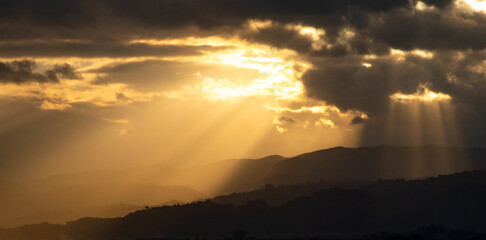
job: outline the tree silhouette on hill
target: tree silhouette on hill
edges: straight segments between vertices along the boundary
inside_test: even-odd
[[[298,197],[286,203],[272,207],[262,200],[253,200],[239,206],[217,203],[211,200],[201,201],[183,205],[155,207],[134,212],[122,218],[105,219],[101,218],[84,218],[61,225],[40,224],[0,231],[0,239],[26,239],[34,234],[39,238],[47,239],[52,236],[64,236],[75,239],[116,239],[145,237],[192,236],[230,236],[237,231],[244,231],[249,236],[269,235],[330,234],[353,234],[357,235],[376,233],[387,231],[402,233],[436,223],[448,228],[473,230],[486,234],[486,171],[474,171],[420,180],[383,180],[351,189],[337,187],[320,190],[310,196]],[[377,239],[394,239],[393,236],[377,236]],[[273,188],[264,188],[263,191],[273,192]],[[414,236],[405,235],[411,240]]]

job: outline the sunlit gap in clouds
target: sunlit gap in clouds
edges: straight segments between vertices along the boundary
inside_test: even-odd
[[[301,58],[294,52],[289,50],[280,50],[263,45],[252,44],[238,39],[201,38],[201,39],[190,38],[186,41],[198,45],[209,44],[207,45],[231,46],[229,49],[214,53],[210,51],[203,56],[195,58],[194,61],[206,63],[223,65],[255,70],[267,75],[266,78],[230,80],[226,78],[217,79],[204,76],[199,73],[194,75],[201,80],[196,85],[186,85],[181,89],[164,93],[170,98],[194,98],[201,97],[216,104],[220,102],[228,102],[233,103],[233,108],[228,108],[227,114],[222,114],[221,119],[208,124],[194,139],[183,144],[192,151],[183,151],[180,155],[174,157],[180,159],[192,159],[202,151],[219,147],[210,145],[220,142],[224,142],[224,138],[236,138],[241,139],[238,153],[235,155],[246,156],[256,148],[260,148],[261,141],[276,133],[284,133],[289,130],[281,124],[274,121],[275,126],[264,122],[254,125],[256,128],[244,130],[246,136],[240,136],[233,131],[239,126],[229,126],[236,122],[227,119],[241,119],[251,114],[255,119],[262,118],[261,113],[255,110],[254,106],[247,106],[249,101],[256,101],[269,110],[285,108],[279,104],[283,101],[292,102],[305,100],[304,89],[299,77],[312,66]],[[240,170],[242,162],[235,162],[228,171],[222,173],[218,176],[209,176],[204,188],[206,193],[212,194],[220,191],[236,171]],[[168,42],[177,43],[176,39],[166,41],[152,41],[151,44],[167,44]],[[314,108],[323,108],[328,106],[314,106]],[[228,76],[232,76],[232,72],[227,72]],[[250,139],[248,133],[254,133]]]
[[[223,65],[256,70],[269,75],[266,79],[240,79],[236,82],[230,81],[226,78],[218,79],[203,76],[198,73],[194,75],[202,80],[194,86],[186,86],[182,89],[165,93],[167,96],[176,98],[184,96],[199,95],[210,101],[225,100],[233,100],[240,97],[270,97],[280,99],[290,99],[302,97],[303,89],[302,83],[298,80],[303,72],[310,68],[310,64],[300,59],[293,51],[287,50],[277,50],[264,45],[256,45],[247,43],[240,40],[232,40],[230,39],[225,41],[231,49],[215,52],[208,52],[202,56],[184,60],[192,60],[197,62]],[[213,41],[215,38],[203,39],[200,42]],[[231,77],[233,73],[228,72],[227,75]],[[219,43],[225,39],[218,39]]]
[[[456,0],[454,1],[455,9],[456,9],[460,11],[467,12],[486,12],[486,1],[484,0]],[[417,1],[415,5],[415,9],[419,11],[436,10],[435,6],[430,6],[421,1]]]
[[[295,52],[288,50],[280,50],[263,45],[258,45],[235,39],[228,40],[211,38],[205,39],[200,39],[199,43],[195,38],[191,38],[187,41],[197,44],[206,44],[211,45],[213,41],[217,41],[216,45],[220,46],[226,44],[232,48],[214,53],[209,53],[202,57],[198,57],[197,61],[215,64],[228,65],[244,68],[257,70],[260,72],[268,74],[268,77],[261,79],[241,79],[238,81],[231,81],[225,78],[216,79],[196,74],[202,80],[197,84],[193,86],[186,86],[182,89],[165,93],[168,97],[176,98],[192,96],[201,96],[210,101],[238,101],[242,98],[256,98],[265,99],[265,108],[276,111],[278,113],[285,112],[281,110],[289,110],[286,112],[297,113],[304,112],[305,109],[313,109],[310,112],[314,114],[321,114],[325,112],[322,109],[332,108],[339,111],[336,107],[328,106],[323,102],[311,101],[305,96],[304,90],[300,78],[304,72],[311,68],[311,64],[300,58]],[[315,38],[317,30],[312,31],[310,27],[294,26],[288,27],[299,28],[305,35],[310,34],[311,38]],[[152,42],[152,44],[165,44],[168,42],[178,42],[175,40],[159,41],[147,40],[144,42]],[[276,126],[276,130],[282,133],[287,131],[283,126]],[[257,23],[265,26],[270,23],[264,22]],[[348,114],[339,112],[340,117]],[[294,108],[287,107],[292,104]],[[296,109],[295,105],[299,105]],[[254,22],[251,24],[258,24]]]
[[[484,0],[456,0],[455,3],[456,7],[457,7],[460,9],[467,10],[471,10],[479,12],[486,12],[486,1]]]
[[[404,140],[413,146],[420,146],[430,144],[442,146],[461,146],[462,144],[457,122],[454,106],[451,102],[451,96],[447,94],[430,90],[424,85],[420,85],[416,92],[412,94],[396,93],[390,96],[390,103],[388,121],[386,127],[386,133],[385,142],[393,144]],[[422,152],[415,152],[409,161],[408,168],[402,171],[407,171],[415,177],[422,177],[428,175],[432,170],[444,173],[449,173],[458,167],[453,165],[453,160],[450,155],[445,152],[438,152],[433,154],[440,154],[441,163],[433,163],[427,159],[432,157]],[[387,159],[392,159],[393,156],[383,156]],[[392,126],[403,126],[398,128]]]
[[[350,136],[360,136],[350,132],[359,130],[361,126],[350,126],[349,123],[354,116],[366,116],[362,113],[354,112],[341,112],[336,106],[328,106],[324,102],[308,99],[305,94],[303,86],[300,79],[303,73],[313,66],[293,51],[285,49],[277,49],[265,45],[252,43],[239,39],[230,39],[214,37],[204,38],[196,38],[192,37],[181,39],[158,40],[152,39],[136,40],[137,43],[146,43],[156,45],[187,43],[195,45],[224,46],[228,49],[215,52],[206,52],[203,56],[180,58],[181,61],[193,61],[256,70],[268,76],[264,78],[230,80],[226,78],[214,78],[205,76],[200,73],[195,73],[193,77],[201,79],[196,85],[187,85],[180,89],[164,92],[165,96],[176,99],[181,98],[203,98],[212,102],[234,102],[234,109],[228,108],[228,113],[221,115],[222,119],[208,125],[183,145],[192,151],[184,150],[173,158],[182,159],[193,159],[201,150],[218,148],[210,145],[219,142],[212,139],[239,138],[234,132],[234,126],[229,126],[233,122],[226,119],[240,118],[249,114],[253,114],[255,118],[260,118],[259,113],[250,107],[245,108],[245,101],[258,101],[264,108],[278,114],[272,119],[273,126],[262,122],[257,129],[248,129],[248,131],[260,133],[251,137],[241,138],[239,156],[246,156],[257,148],[261,148],[262,141],[275,134],[281,134],[281,138],[302,139],[310,149],[322,148],[323,141],[332,146],[338,142],[350,144]],[[297,25],[287,25],[286,28],[295,30],[313,40],[313,49],[320,49],[324,43],[319,39],[325,32],[315,28]],[[235,164],[232,171],[220,175],[217,179],[209,180],[215,184],[225,183],[240,166]],[[269,26],[273,23],[266,21],[249,21],[250,29],[255,31]],[[217,192],[219,186],[215,185],[209,192]],[[227,72],[227,76],[232,76],[232,72]]]

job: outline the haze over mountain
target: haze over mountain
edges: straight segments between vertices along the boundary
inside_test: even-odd
[[[339,182],[348,181],[370,181],[382,178],[386,179],[401,178],[407,179],[434,176],[441,174],[447,174],[469,170],[477,170],[486,169],[486,148],[445,147],[432,145],[427,145],[416,147],[403,147],[382,145],[375,147],[347,148],[343,147],[330,148],[286,158],[281,156],[274,155],[258,159],[234,159],[219,161],[209,164],[184,168],[173,167],[168,165],[144,166],[120,170],[96,171],[59,175],[33,181],[37,184],[45,185],[74,184],[108,182],[127,182],[150,183],[162,185],[188,186],[209,195],[250,190],[261,187],[267,183],[278,184],[291,184],[321,181]]]
[[[110,182],[100,181],[82,183],[56,182],[55,184],[43,182],[5,183],[0,186],[0,227],[10,227],[30,223],[36,223],[46,221],[53,223],[65,223],[66,221],[86,216],[101,217],[113,217],[122,216],[147,205],[161,205],[172,200],[187,202],[205,198],[204,194],[185,186],[162,186],[148,183],[120,182],[115,180]]]
[[[426,145],[419,147],[401,147],[381,145],[377,147],[345,148],[339,147],[307,153],[283,160],[275,165],[270,173],[265,177],[264,182],[280,184],[285,183],[301,183],[307,181],[315,182],[320,180],[329,181],[373,181],[380,178],[386,179],[403,178],[407,179],[420,178],[453,173],[467,170],[480,169],[486,169],[486,149],[477,148],[444,147],[433,145]]]
[[[486,170],[486,149],[474,148],[443,147],[432,145],[418,147],[404,147],[386,146],[355,148],[337,147],[299,155],[295,157],[286,158],[279,156],[270,156],[259,159],[236,159],[220,161],[210,164],[185,168],[178,168],[165,165],[141,167],[119,170],[86,172],[60,175],[26,182],[4,183],[1,187],[0,207],[2,214],[0,225],[4,227],[44,221],[59,223],[85,216],[114,217],[123,215],[137,208],[147,205],[157,205],[173,200],[189,202],[212,197],[217,195],[254,190],[269,184],[277,186],[285,184],[300,184],[322,182],[318,185],[297,187],[296,194],[272,201],[280,203],[298,196],[308,196],[316,190],[335,186],[346,187],[354,187],[379,179],[409,179],[422,178],[470,170]],[[101,210],[110,206],[119,206],[110,208],[111,212]],[[361,181],[361,184],[353,184],[352,181]]]
[[[217,237],[228,236],[239,230],[243,230],[252,236],[305,235],[319,234],[325,236],[349,236],[390,231],[402,233],[433,224],[460,230],[474,230],[485,235],[484,223],[486,219],[486,171],[474,171],[420,180],[383,180],[348,189],[336,188],[328,188],[316,191],[309,197],[300,197],[272,207],[262,200],[248,201],[245,205],[237,206],[206,201],[182,205],[158,207],[137,211],[121,218],[104,219],[100,218],[84,218],[61,225],[40,224],[11,229],[0,230],[0,237],[12,239],[29,239],[34,236],[39,239],[59,238],[64,237],[75,239],[130,239],[144,237],[197,236]],[[272,188],[262,190],[270,195]]]

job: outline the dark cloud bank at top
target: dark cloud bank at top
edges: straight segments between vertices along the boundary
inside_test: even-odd
[[[72,56],[141,56],[159,54],[197,54],[199,48],[177,48],[151,47],[143,44],[128,46],[123,43],[138,38],[166,38],[195,35],[204,36],[214,35],[229,36],[237,34],[246,40],[294,50],[307,57],[315,67],[303,75],[303,82],[309,95],[335,105],[342,109],[365,111],[372,119],[366,121],[356,120],[352,124],[363,124],[368,127],[370,132],[380,132],[382,122],[380,118],[387,114],[391,94],[398,92],[408,94],[416,92],[420,86],[426,86],[433,91],[449,94],[455,107],[468,145],[484,145],[486,138],[477,133],[486,130],[486,81],[484,69],[478,68],[486,58],[486,14],[479,12],[462,13],[456,10],[452,0],[423,0],[422,2],[434,8],[419,11],[414,8],[416,0],[328,0],[290,1],[268,0],[228,1],[224,0],[130,1],[103,0],[99,1],[57,1],[1,1],[0,6],[0,55],[7,56]],[[311,40],[303,37],[295,30],[285,28],[285,24],[302,24],[324,29],[326,46],[320,49],[313,49]],[[408,55],[401,61],[395,61],[388,55],[392,48],[406,51],[416,49],[431,51],[435,54],[430,58]],[[274,24],[270,27],[250,33],[241,30],[250,19],[259,20],[271,20]],[[342,34],[347,28],[354,34],[343,41]],[[49,43],[54,40],[70,40],[56,45]],[[370,69],[362,66],[363,60],[373,65]],[[375,59],[365,59],[365,55],[376,55]]]
[[[350,25],[360,28],[365,28],[370,20],[369,14],[389,12],[402,7],[409,8],[412,2],[406,0],[311,0],[307,1],[247,0],[226,1],[222,0],[203,1],[191,0],[164,0],[126,1],[104,0],[99,1],[85,0],[66,1],[54,0],[41,2],[29,0],[11,1],[0,2],[0,18],[3,23],[1,27],[3,40],[47,39],[58,38],[83,39],[102,41],[116,41],[121,38],[148,37],[158,34],[154,29],[163,30],[171,30],[192,25],[208,31],[223,27],[239,28],[250,19],[268,19],[283,23],[302,23],[326,28],[329,34],[335,33],[343,26]],[[440,8],[446,8],[452,1],[432,1],[424,1]],[[162,32],[158,37],[169,37],[166,32]]]

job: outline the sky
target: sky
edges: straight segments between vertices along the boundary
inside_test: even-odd
[[[83,0],[63,1],[6,0],[0,2],[0,173],[3,178],[32,178],[67,172],[158,164],[189,166],[233,158],[256,158],[274,154],[291,156],[310,151],[337,146],[415,145],[434,144],[448,146],[486,147],[486,0],[290,0],[286,1],[272,0]]]

